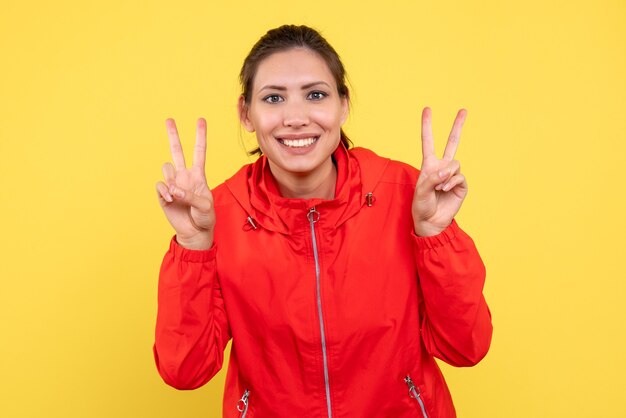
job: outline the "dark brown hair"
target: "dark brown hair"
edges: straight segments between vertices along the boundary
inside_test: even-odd
[[[239,76],[242,87],[242,95],[246,104],[249,105],[251,98],[251,91],[259,64],[266,58],[275,53],[295,48],[306,48],[315,52],[324,59],[335,80],[339,96],[349,99],[349,90],[346,83],[346,72],[338,54],[334,49],[318,31],[306,26],[284,25],[269,31],[257,41],[245,59]],[[340,135],[341,141],[346,148],[351,148],[352,142],[341,128]],[[249,152],[250,155],[261,154],[258,147]]]

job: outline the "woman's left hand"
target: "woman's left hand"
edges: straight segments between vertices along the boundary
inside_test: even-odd
[[[431,236],[439,234],[449,225],[459,210],[468,191],[468,187],[465,178],[460,172],[460,163],[454,157],[459,142],[462,126],[468,112],[463,109],[459,110],[450,133],[442,160],[436,157],[433,139],[430,108],[425,107],[422,114],[422,158],[421,172],[417,181],[412,207],[415,234],[419,236]]]

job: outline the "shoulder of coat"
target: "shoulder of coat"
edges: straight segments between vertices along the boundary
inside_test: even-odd
[[[353,156],[356,158],[364,173],[365,178],[370,178],[376,182],[403,184],[414,186],[420,171],[409,164],[377,155],[376,153],[366,148],[357,147],[350,150]]]

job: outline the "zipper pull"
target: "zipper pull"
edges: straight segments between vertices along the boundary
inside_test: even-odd
[[[247,409],[248,403],[248,399],[250,391],[246,388],[242,397],[237,403],[237,409],[239,412],[243,412]]]
[[[418,398],[420,396],[419,392],[419,388],[416,387],[413,382],[409,375],[407,375],[404,379],[407,384],[409,389],[409,393],[410,397],[414,398]]]
[[[307,219],[308,219],[310,223],[314,223],[318,222],[320,217],[320,213],[314,208],[316,207],[312,207],[308,212],[307,215]]]
[[[407,384],[409,389],[409,393],[410,397],[416,399],[422,412],[423,418],[428,418],[428,414],[423,400],[421,397],[421,394],[419,388],[415,386],[412,380],[408,374],[404,379]]]

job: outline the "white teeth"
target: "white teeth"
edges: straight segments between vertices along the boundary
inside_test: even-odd
[[[313,138],[299,139],[294,140],[284,139],[280,139],[279,141],[283,144],[289,147],[307,147],[313,144],[319,138],[315,137],[311,137]]]

